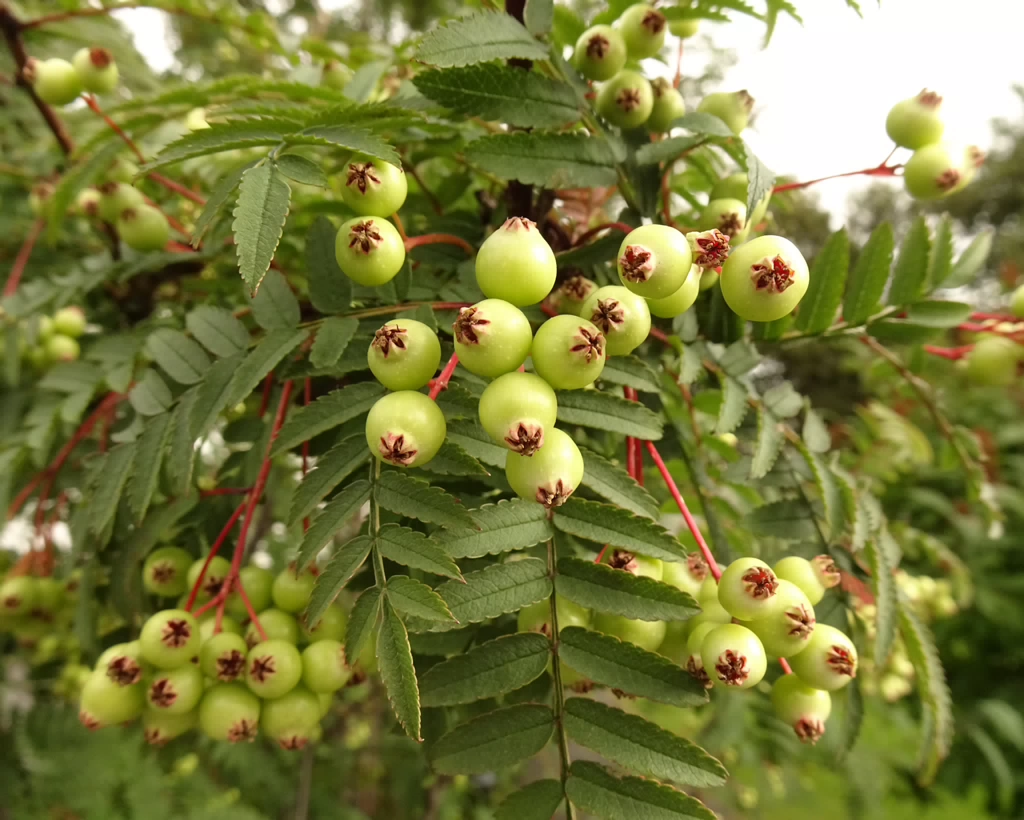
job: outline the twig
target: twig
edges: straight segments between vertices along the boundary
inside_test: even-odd
[[[871,176],[896,176],[896,171],[904,166],[900,165],[888,166],[884,161],[881,165],[855,171],[835,174],[803,182],[787,183],[773,187],[773,194],[793,190],[803,189],[824,181],[840,178],[862,175]]]
[[[404,244],[408,242],[408,236],[405,230],[403,222],[396,211],[391,218]]]
[[[673,87],[677,89],[680,87],[682,79],[682,62],[684,50],[684,42],[683,38],[680,38],[677,53],[677,61],[676,70],[673,82]]]
[[[407,252],[417,247],[436,244],[444,244],[457,246],[464,250],[469,256],[473,256],[476,252],[472,245],[460,237],[449,234],[439,233],[433,233],[414,237],[410,237],[405,240],[405,248]]]
[[[185,606],[185,611],[191,611],[203,582],[209,566],[225,541],[234,525],[245,509],[248,499],[242,501],[228,520],[212,546],[209,553],[191,590]]]
[[[12,296],[17,289],[25,269],[38,239],[46,225],[46,221],[40,218],[34,222],[17,255],[4,288],[3,294],[5,298]]]
[[[431,388],[429,396],[432,400],[436,400],[442,391],[446,389],[449,382],[458,364],[458,354],[454,352],[438,378],[430,381]]]
[[[580,246],[596,235],[606,230],[617,230],[626,234],[630,233],[634,228],[627,224],[619,222],[610,222],[601,224],[585,232],[576,239],[573,243],[574,247]]]

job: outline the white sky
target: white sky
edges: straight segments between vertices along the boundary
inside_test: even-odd
[[[777,173],[807,179],[876,165],[892,148],[884,129],[885,116],[892,104],[927,87],[943,94],[948,136],[957,143],[978,145],[987,150],[992,140],[990,121],[999,116],[1015,118],[1022,114],[1011,85],[1024,82],[1020,42],[1024,26],[1024,0],[884,0],[879,9],[874,0],[860,0],[865,19],[860,19],[839,0],[797,0],[806,25],[783,18],[768,49],[762,50],[763,23],[737,15],[734,23],[707,26],[717,45],[737,50],[740,60],[725,79],[723,90],[748,89],[757,101],[757,125],[745,134],[762,160]],[[158,71],[170,66],[174,58],[166,43],[166,14],[142,8],[116,13],[134,32],[137,44]],[[825,207],[841,217],[850,193],[870,183],[868,177],[832,181],[816,186]],[[348,0],[320,0],[325,9],[342,7]]]

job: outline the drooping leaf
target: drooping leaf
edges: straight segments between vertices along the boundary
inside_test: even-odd
[[[525,184],[535,184],[553,188],[581,188],[613,185],[616,180],[616,157],[609,143],[602,138],[575,134],[560,134],[529,132],[488,135],[475,140],[468,145],[465,152],[467,160],[476,166],[503,179],[517,180]]]
[[[775,174],[764,165],[753,152],[749,144],[744,142],[744,155],[747,172],[747,213],[752,214],[757,206],[765,196],[771,192],[775,182]]]
[[[319,553],[328,543],[351,519],[370,497],[370,484],[364,480],[359,480],[347,486],[331,500],[328,504],[312,521],[299,549],[297,560],[299,572],[303,570],[313,562]]]
[[[228,310],[210,305],[199,305],[188,313],[185,320],[188,331],[211,353],[218,357],[227,357],[246,351],[249,344],[249,335],[242,323]]]
[[[316,467],[305,476],[293,495],[288,518],[289,524],[294,524],[309,515],[316,507],[322,499],[369,459],[370,455],[366,447],[365,438],[361,433],[345,438],[317,460]]]
[[[202,213],[196,221],[195,226],[192,232],[191,242],[192,248],[198,248],[204,236],[238,187],[244,174],[258,162],[258,159],[245,163],[226,173],[218,182],[211,192]]]
[[[486,476],[490,474],[483,465],[452,440],[446,440],[437,454],[428,462],[421,467],[428,472],[441,475],[464,476]]]
[[[768,474],[774,465],[781,451],[785,439],[778,419],[761,405],[757,409],[757,426],[758,430],[750,470],[750,478],[757,480]]]
[[[850,272],[843,304],[843,318],[849,325],[854,326],[861,324],[877,310],[888,279],[893,255],[894,242],[892,226],[886,222],[876,228],[861,251],[856,263]]]
[[[446,577],[461,580],[462,576],[455,562],[435,543],[420,532],[395,524],[387,524],[380,528],[377,538],[377,547],[385,558],[403,565]]]
[[[173,401],[172,394],[166,384],[156,371],[150,368],[146,370],[131,390],[129,394],[129,400],[135,410],[140,414],[146,416],[158,415],[169,409]]]
[[[564,798],[562,784],[556,780],[541,780],[533,782],[510,794],[495,810],[495,820],[550,820]],[[560,5],[557,9],[563,9]]]
[[[135,455],[136,443],[125,443],[113,448],[104,455],[101,463],[96,472],[98,479],[90,498],[88,507],[89,517],[89,528],[91,532],[98,533],[104,530],[114,516],[126,483],[130,475]]]
[[[374,586],[366,589],[360,594],[352,608],[346,628],[345,645],[346,661],[351,666],[355,664],[372,632],[376,626],[382,594],[382,589]]]
[[[281,429],[273,449],[273,455],[277,455],[328,430],[338,426],[367,412],[386,390],[377,382],[365,382],[351,385],[321,396],[311,404],[294,411]]]
[[[960,287],[973,282],[986,263],[991,252],[995,235],[993,230],[989,229],[981,232],[976,236],[955,262],[946,280],[935,282],[936,286],[941,286],[945,288],[953,288]]]
[[[573,497],[566,503],[556,509],[553,521],[555,528],[575,536],[612,547],[670,561],[686,561],[687,554],[680,542],[661,526],[648,519],[637,516],[627,510],[610,505],[581,499]]]
[[[486,505],[470,512],[474,526],[444,529],[433,533],[432,538],[438,546],[453,558],[476,558],[508,551],[527,548],[553,537],[554,530],[542,505],[519,498]]]
[[[210,128],[188,133],[163,149],[157,157],[141,168],[144,173],[187,159],[236,149],[275,145],[281,142],[295,127],[295,121],[283,119],[262,118],[243,122],[235,121],[223,124],[213,124]]]
[[[821,454],[827,452],[831,447],[831,435],[820,415],[812,407],[807,407],[802,432],[802,437],[808,448],[813,452]]]
[[[657,415],[639,402],[633,402],[609,393],[591,390],[557,391],[558,407],[558,420],[565,424],[573,424],[622,434],[648,440],[661,440],[663,433],[662,423]]]
[[[451,527],[473,526],[474,522],[469,512],[450,495],[441,488],[402,472],[390,470],[381,475],[374,487],[374,494],[381,507],[397,514],[425,522]]]
[[[326,188],[328,184],[327,177],[321,167],[310,160],[298,154],[285,154],[278,157],[277,164],[278,170],[290,179],[303,184]]]
[[[243,175],[235,208],[232,229],[235,241],[240,275],[251,293],[255,294],[269,269],[282,235],[290,204],[291,190],[274,164],[266,163],[249,168]]]
[[[621,615],[631,619],[654,621],[684,621],[699,613],[700,608],[690,595],[668,584],[605,565],[570,557],[559,558],[556,585],[558,594],[588,609]]]
[[[350,317],[330,317],[323,322],[317,332],[310,354],[310,361],[316,368],[325,368],[333,366],[343,354],[359,326],[358,320]]]
[[[269,331],[239,365],[231,382],[224,406],[233,406],[249,395],[253,390],[276,365],[308,336],[308,332],[304,330],[282,330]]]
[[[796,541],[815,538],[817,533],[814,522],[805,506],[788,501],[776,501],[757,507],[744,518],[744,527],[762,536],[769,536]]]
[[[349,308],[352,300],[352,289],[351,282],[342,272],[337,263],[335,252],[335,241],[337,230],[325,216],[317,216],[306,237],[305,258],[309,281],[310,300],[315,308],[322,313],[328,314],[343,312]]]
[[[333,556],[317,577],[305,615],[307,623],[316,623],[348,582],[363,564],[369,554],[372,544],[371,538],[365,536],[358,536],[336,550]]]
[[[493,467],[504,468],[508,452],[507,448],[496,445],[480,424],[460,417],[450,422],[447,427],[447,440],[458,446],[470,456],[480,462]],[[477,400],[473,399],[475,406]]]
[[[433,30],[423,37],[416,52],[416,59],[420,62],[439,67],[453,67],[512,58],[543,60],[547,58],[547,51],[542,44],[535,40],[527,29],[513,17],[504,13],[483,11],[454,20]]]
[[[382,605],[382,620],[378,631],[376,648],[379,673],[394,714],[405,731],[413,740],[420,740],[421,718],[419,695],[412,652],[406,627],[389,599],[385,596]]]
[[[875,662],[877,668],[884,668],[896,637],[898,614],[896,584],[893,576],[894,566],[889,558],[888,552],[880,544],[876,537],[867,540],[864,550],[864,554],[871,572],[871,584],[875,597],[876,613]]]
[[[566,793],[570,801],[585,812],[606,820],[619,820],[623,818],[642,818],[646,820],[682,820],[687,817],[702,820],[715,820],[716,815],[698,800],[668,786],[639,777],[615,777],[599,764],[578,760],[572,764],[566,786]]]
[[[630,355],[612,357],[607,359],[605,366],[601,373],[601,381],[634,388],[639,391],[655,393],[660,392],[661,388],[657,374],[648,362],[636,356]]]
[[[433,768],[441,774],[473,774],[494,771],[513,765],[535,754],[546,745],[555,730],[554,715],[548,706],[527,703],[512,706],[486,713],[456,727],[440,738],[429,751]]]
[[[218,360],[206,373],[202,381],[196,388],[195,399],[191,407],[190,428],[193,438],[197,438],[210,430],[223,412],[229,408],[229,400],[233,384],[242,360],[241,353],[234,356]]]
[[[554,0],[526,0],[524,12],[524,22],[530,33],[536,36],[542,36],[548,34],[552,28],[554,16]]]
[[[924,216],[918,216],[913,222],[900,247],[899,254],[894,265],[892,282],[890,286],[887,300],[890,305],[904,305],[919,299],[923,293],[928,272],[928,266],[931,249],[931,238],[928,226]]]
[[[911,303],[907,308],[907,319],[916,324],[939,328],[954,328],[968,319],[973,309],[971,305],[962,302],[933,300]]]
[[[159,328],[148,337],[146,343],[146,351],[163,371],[178,384],[191,385],[200,381],[210,365],[210,359],[199,345],[179,331],[168,328]]]
[[[163,413],[148,420],[142,435],[138,440],[132,468],[132,481],[128,488],[129,505],[137,523],[141,522],[145,516],[158,483],[166,445],[171,431],[171,414]]]
[[[584,460],[584,470],[583,485],[614,504],[646,518],[655,519],[658,514],[658,505],[654,498],[621,467],[616,465],[589,449],[581,446],[580,451]]]
[[[355,153],[384,161],[394,165],[400,165],[400,158],[396,149],[368,128],[343,123],[313,125],[292,136],[291,141],[298,144],[327,145],[339,147]]]
[[[181,396],[172,413],[172,428],[170,446],[165,456],[166,471],[171,483],[171,490],[179,495],[185,493],[191,482],[195,453],[194,444],[196,439],[191,430],[191,419],[192,411],[197,395],[197,389],[193,388]]]
[[[926,282],[926,291],[933,290],[948,277],[952,269],[953,245],[952,222],[950,214],[943,214],[939,219],[936,229],[929,258]]]
[[[720,374],[722,390],[722,400],[715,429],[718,434],[730,433],[736,430],[742,422],[748,410],[748,403],[749,389],[745,383],[725,374]]]
[[[387,591],[388,599],[399,612],[426,620],[454,621],[454,619],[444,600],[426,584],[403,575],[396,575],[389,578],[387,582]]]
[[[690,132],[712,136],[728,138],[734,137],[731,128],[719,118],[704,112],[693,111],[673,121],[673,126],[681,128]]]

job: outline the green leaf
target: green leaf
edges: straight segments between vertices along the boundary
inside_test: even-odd
[[[147,416],[157,415],[168,410],[173,402],[173,398],[169,388],[156,371],[150,368],[145,371],[140,379],[131,390],[129,394],[129,400],[133,407],[140,415]]]
[[[145,517],[158,483],[166,445],[171,431],[171,417],[169,413],[163,413],[148,420],[142,434],[138,440],[132,467],[132,481],[128,489],[128,501],[136,523],[140,523]]]
[[[747,213],[752,214],[765,196],[771,193],[775,182],[775,174],[766,167],[756,156],[751,149],[750,145],[744,142],[744,153],[746,164],[748,182],[747,189]]]
[[[258,292],[250,298],[253,317],[262,328],[269,331],[294,329],[301,321],[301,311],[298,301],[283,274],[277,271],[269,270],[263,279]]]
[[[659,514],[658,505],[655,499],[621,467],[616,465],[589,449],[581,446],[580,451],[584,460],[584,473],[582,484],[608,501],[637,515],[656,520]]]
[[[421,468],[428,472],[443,475],[468,476],[486,476],[491,474],[480,463],[456,443],[450,440],[446,440],[437,454]]]
[[[240,275],[251,293],[255,295],[272,262],[282,235],[290,204],[291,189],[273,164],[267,163],[251,168],[244,172],[239,188],[239,195],[233,212],[234,218],[232,229],[235,241]]]
[[[922,295],[925,286],[931,249],[931,238],[928,226],[924,216],[918,216],[913,222],[901,245],[898,257],[894,266],[892,282],[890,286],[887,300],[889,305],[902,305],[915,301]]]
[[[811,269],[808,290],[800,304],[795,323],[797,329],[807,334],[821,333],[830,327],[836,319],[837,312],[841,304],[849,270],[850,249],[848,236],[845,228],[832,234],[814,259]]]
[[[181,495],[187,492],[190,487],[195,455],[195,445],[196,436],[192,435],[190,420],[198,392],[195,387],[183,394],[172,412],[172,430],[170,447],[165,457],[167,474],[171,481],[171,492]]]
[[[719,375],[722,388],[722,400],[716,425],[715,432],[719,434],[730,433],[736,430],[742,422],[748,411],[748,404],[749,388],[745,383],[723,373]]]
[[[190,430],[194,438],[198,438],[213,427],[221,413],[229,407],[229,395],[242,358],[240,354],[229,358],[219,360],[208,370],[202,383],[198,385],[190,416]]]
[[[248,396],[270,371],[301,342],[309,335],[307,330],[283,330],[270,331],[250,352],[239,366],[232,380],[224,406],[233,406]]]
[[[888,552],[879,543],[877,538],[871,538],[865,543],[864,554],[871,572],[871,583],[877,609],[875,647],[874,657],[877,668],[881,669],[885,667],[895,639],[898,615],[896,583],[893,574],[895,568],[890,559]]]
[[[554,0],[526,0],[524,12],[524,22],[529,32],[536,36],[545,36],[551,31],[554,19]]]
[[[557,269],[576,268],[589,269],[605,264],[615,259],[622,240],[621,232],[611,231],[588,243],[556,254]],[[606,362],[606,369],[613,360],[609,359]]]
[[[443,774],[477,774],[499,770],[515,764],[536,754],[548,743],[555,729],[554,715],[550,708],[544,705],[525,703],[486,713],[456,727],[438,739],[430,751],[431,764],[436,772]]]
[[[469,512],[474,525],[470,527],[451,528],[434,532],[431,537],[437,545],[453,558],[476,558],[531,547],[552,537],[554,532],[544,506],[519,498],[486,505]]]
[[[660,440],[663,435],[662,421],[655,413],[639,402],[633,402],[612,394],[595,390],[574,390],[570,391],[557,391],[558,407],[558,421],[564,424],[575,424],[648,440]]]
[[[323,498],[369,459],[370,455],[367,449],[364,435],[360,433],[343,439],[329,451],[317,459],[316,467],[305,476],[293,494],[288,519],[289,525],[293,525],[310,514]]]
[[[829,526],[830,532],[834,540],[839,536],[844,522],[845,514],[841,492],[835,476],[824,460],[807,446],[805,441],[801,440],[796,445],[796,450],[800,454],[811,471],[822,502],[824,517]]]
[[[907,308],[907,319],[911,322],[921,325],[938,328],[954,328],[969,318],[973,309],[970,304],[952,301],[930,300],[910,304]]]
[[[533,782],[510,794],[495,810],[495,820],[550,820],[564,798],[561,782],[554,780],[541,780]],[[564,7],[558,6],[559,11]]]
[[[337,549],[330,560],[317,577],[305,614],[306,622],[316,624],[344,587],[360,568],[369,554],[372,544],[371,538],[364,536],[358,536]]]
[[[426,620],[455,621],[445,602],[433,589],[421,582],[403,575],[397,575],[389,578],[387,582],[387,598],[399,612]]]
[[[249,335],[244,325],[226,309],[208,305],[199,305],[188,313],[185,320],[186,326],[191,335],[216,357],[227,357],[247,351],[249,343]]]
[[[285,154],[278,157],[277,164],[278,170],[290,179],[303,184],[324,188],[328,187],[328,180],[326,175],[319,166],[303,156],[296,154]]]
[[[940,217],[935,233],[928,262],[928,268],[926,280],[927,285],[926,290],[933,290],[950,275],[952,268],[953,246],[952,221],[948,213]]]
[[[400,156],[394,148],[368,128],[354,126],[347,124],[318,124],[305,129],[298,134],[292,135],[289,141],[296,144],[308,144],[337,146],[358,154],[382,160],[396,166],[401,164]]]
[[[802,437],[809,450],[815,453],[826,453],[831,447],[831,434],[821,417],[815,410],[808,406],[806,410],[804,424],[802,430]]]
[[[386,524],[380,530],[377,539],[377,548],[384,557],[399,564],[450,578],[462,580],[462,575],[454,561],[445,554],[440,547],[421,533],[397,524]]]
[[[482,137],[471,142],[465,149],[466,160],[480,169],[505,179],[552,188],[584,188],[614,185],[617,179],[615,154],[606,139],[578,134],[559,134],[528,132],[517,132]]]
[[[529,31],[510,15],[500,12],[478,12],[449,22],[436,28],[424,36],[416,52],[416,61],[438,67],[453,67],[513,58],[544,60],[548,55],[544,46],[532,37]]]
[[[450,527],[473,526],[474,522],[468,511],[443,489],[402,472],[392,470],[383,473],[375,484],[374,493],[377,501],[381,507],[397,514],[424,522]]]
[[[359,324],[358,320],[350,317],[330,317],[323,322],[317,332],[310,354],[310,361],[315,368],[330,368],[340,359],[358,328]]]
[[[700,608],[690,595],[666,583],[620,570],[607,565],[570,557],[559,559],[556,589],[558,594],[588,609],[620,615],[634,620],[663,621],[684,621],[700,612]]]
[[[680,820],[684,818],[698,818],[702,820],[715,820],[716,816],[698,800],[668,786],[639,777],[615,777],[600,765],[587,761],[574,761],[565,788],[568,799],[580,809],[597,817],[609,820],[621,820],[625,818],[641,818],[645,820]]]
[[[686,152],[705,143],[707,138],[699,136],[674,136],[640,146],[635,153],[635,163],[641,167],[659,164],[663,162],[673,162]]]
[[[337,230],[326,216],[317,216],[306,237],[305,252],[306,267],[308,272],[310,299],[313,305],[319,312],[327,314],[342,312],[349,309],[352,299],[352,288],[350,280],[342,272],[337,264],[335,252],[335,242]]]
[[[734,137],[731,128],[720,119],[707,113],[694,111],[676,119],[673,123],[673,127],[679,127],[692,133],[705,134],[711,136],[730,138]]]
[[[92,533],[102,532],[113,519],[134,462],[136,447],[135,443],[119,444],[104,455],[101,465],[96,468],[98,479],[88,502],[89,528]]]
[[[436,588],[459,623],[464,625],[476,623],[510,613],[549,597],[552,587],[545,562],[535,558],[528,558],[505,564],[493,564],[481,570],[469,573],[465,577],[465,582],[448,581]],[[431,631],[442,631],[451,627],[431,624],[426,626]]]
[[[84,160],[64,172],[49,199],[47,211],[47,238],[50,243],[54,243],[60,235],[61,228],[67,225],[66,216],[78,193],[93,183],[109,169],[110,164],[123,149],[122,143],[116,139],[91,154]]]
[[[670,561],[686,561],[687,552],[676,538],[654,521],[637,516],[627,510],[610,505],[571,497],[569,501],[556,509],[552,520],[556,528],[572,535],[612,547]]]
[[[576,95],[571,86],[538,73],[495,63],[483,63],[478,65],[421,72],[412,80],[417,89],[428,98],[457,114],[479,117],[488,121],[498,121],[521,127],[553,127],[576,121],[580,116]]]
[[[146,351],[160,368],[177,383],[185,385],[192,385],[202,380],[204,373],[210,368],[210,359],[199,345],[179,331],[168,328],[159,328],[148,337],[145,345]]]
[[[787,419],[797,415],[804,406],[804,399],[795,390],[790,382],[784,381],[768,389],[762,398],[762,405],[776,417],[782,419]]]
[[[345,387],[320,397],[311,404],[294,411],[281,430],[271,453],[275,456],[324,432],[366,413],[385,392],[384,388],[376,382],[364,382]]]
[[[502,636],[474,647],[464,654],[456,655],[430,668],[420,679],[420,688],[423,706],[451,706],[493,697],[515,690],[530,683],[544,673],[551,656],[551,647],[548,639],[541,634],[528,632]]]
[[[142,167],[143,174],[186,159],[237,149],[279,144],[296,126],[293,120],[262,118],[258,120],[214,124],[209,128],[189,133],[164,148],[156,158]]]
[[[762,405],[757,408],[757,425],[758,431],[750,471],[750,478],[756,480],[762,478],[770,472],[778,457],[785,439],[778,419]]]
[[[935,282],[936,287],[940,285],[945,288],[955,288],[970,284],[977,276],[985,265],[992,250],[995,234],[994,229],[986,229],[977,235],[959,257],[953,267],[947,279]]]
[[[331,500],[328,504],[312,521],[301,543],[297,560],[299,572],[311,564],[319,553],[329,542],[341,528],[345,526],[370,497],[370,484],[364,480],[359,480],[347,486]]]
[[[624,767],[663,780],[670,780],[684,785],[705,788],[720,786],[726,781],[727,772],[720,762],[695,744],[640,717],[590,699],[574,697],[565,701],[565,729],[571,739]]]
[[[601,633],[577,627],[565,627],[559,633],[559,658],[580,674],[593,681],[634,695],[681,707],[699,706],[708,700],[702,684],[682,668],[660,655],[646,651],[635,645]]]
[[[893,255],[894,238],[891,224],[886,222],[876,228],[861,251],[847,282],[847,288],[843,303],[844,319],[848,325],[855,326],[861,324],[877,310],[888,279]]]
[[[197,248],[205,235],[229,199],[238,187],[244,174],[260,160],[254,160],[243,164],[226,173],[218,182],[211,192],[201,215],[197,220],[193,229],[190,243],[193,248]]]
[[[787,540],[797,541],[815,538],[818,534],[813,519],[808,517],[808,512],[804,506],[790,501],[776,501],[757,507],[744,518],[744,527],[760,536],[769,536]]]
[[[376,647],[379,673],[393,711],[401,726],[412,739],[420,741],[421,719],[420,706],[415,669],[407,629],[389,599],[385,597],[382,608],[382,618],[378,633]]]
[[[925,324],[899,319],[882,319],[871,323],[866,326],[867,334],[886,344],[918,344],[934,338],[941,333],[941,329],[931,324]]]
[[[648,362],[634,355],[609,357],[600,376],[602,382],[609,382],[614,384],[632,387],[640,391],[655,393],[659,393],[661,389],[657,374]]]
[[[382,589],[378,587],[369,587],[360,594],[352,608],[346,628],[345,645],[346,661],[351,666],[355,665],[369,637],[377,622],[382,594]]]
[[[508,449],[495,444],[483,428],[478,422],[462,419],[457,419],[448,423],[447,428],[447,440],[461,448],[470,456],[480,462],[504,470]],[[473,399],[474,406],[477,401]]]
[[[718,361],[719,366],[730,376],[738,379],[759,365],[762,361],[762,357],[754,345],[746,339],[742,339],[730,344]]]

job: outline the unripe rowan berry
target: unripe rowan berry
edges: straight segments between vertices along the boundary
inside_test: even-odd
[[[352,70],[344,64],[336,60],[328,60],[324,65],[321,77],[321,84],[326,87],[338,90],[343,90],[351,80],[354,75]]]
[[[663,14],[647,4],[636,4],[628,8],[618,19],[616,24],[623,37],[630,59],[637,60],[655,56],[660,52],[664,44],[666,32],[666,20]]]
[[[700,18],[689,18],[687,19],[674,19],[669,22],[669,31],[674,35],[682,39],[687,39],[693,36],[698,32],[700,25]]]
[[[719,92],[707,95],[698,106],[698,112],[706,113],[719,118],[738,136],[748,125],[750,114],[754,105],[754,98],[745,90],[734,92]]]
[[[386,395],[377,401],[371,409],[366,419],[366,438],[371,453],[381,461],[400,467],[423,466],[435,456],[443,443],[446,435],[446,424],[444,415],[435,402],[424,394],[412,391],[401,391]]]
[[[598,81],[608,80],[620,71],[625,64],[627,56],[626,44],[621,34],[610,26],[604,25],[596,25],[582,33],[576,43],[573,58],[573,62],[578,71],[589,80]]]
[[[659,581],[663,579],[665,563],[660,560],[621,549],[607,550],[602,562],[613,568],[641,577],[648,577]]]
[[[110,181],[99,186],[100,195],[99,212],[101,219],[108,222],[115,222],[124,210],[136,208],[145,204],[145,198],[141,191],[129,184]]]
[[[93,188],[85,188],[77,195],[75,203],[75,209],[78,213],[87,218],[94,218],[98,216],[100,209],[101,195],[97,189]]]
[[[814,688],[832,691],[845,687],[856,676],[858,661],[857,650],[850,638],[836,628],[818,623],[805,649],[790,660],[790,664],[793,670],[805,684]]]
[[[726,235],[731,240],[739,236],[746,226],[747,220],[746,206],[743,201],[736,199],[718,199],[710,201],[700,217],[699,226],[702,231],[708,231],[715,229]]]
[[[162,250],[170,239],[170,227],[167,219],[161,211],[154,207],[143,204],[122,211],[116,222],[116,226],[119,235],[126,245],[139,252],[148,252]]]
[[[791,582],[805,594],[812,605],[816,605],[822,600],[827,589],[837,586],[840,582],[841,576],[830,555],[819,555],[810,561],[798,556],[787,556],[776,563],[773,569],[778,578]]]
[[[802,742],[812,744],[816,743],[825,732],[825,723],[831,712],[831,697],[828,692],[808,686],[796,675],[790,674],[781,677],[773,684],[771,699],[777,717],[792,727]]]
[[[389,390],[417,390],[427,384],[434,375],[440,362],[441,349],[437,334],[428,326],[415,320],[397,319],[386,323],[376,331],[367,353],[367,360],[372,373]]]
[[[648,305],[651,315],[662,318],[674,318],[686,312],[695,302],[700,291],[701,275],[701,269],[694,264],[684,282],[676,292],[660,299],[647,299]]]
[[[646,127],[653,133],[661,133],[669,131],[673,122],[686,113],[685,103],[680,93],[669,80],[661,76],[651,82],[654,97],[654,101],[651,113],[646,123]]]
[[[46,354],[50,361],[55,362],[68,362],[77,360],[80,355],[80,348],[79,343],[74,339],[60,334],[56,334],[46,341],[45,346]]]
[[[791,582],[779,578],[777,591],[778,605],[775,611],[763,617],[745,621],[744,625],[751,629],[759,638],[769,656],[790,658],[806,648],[816,626],[815,612],[809,600],[802,590]]]
[[[764,649],[756,635],[744,626],[733,624],[723,624],[709,631],[702,641],[700,651],[703,666],[711,682],[741,689],[751,688],[762,680],[767,668],[767,661]]]
[[[95,94],[107,94],[116,89],[119,78],[118,68],[110,51],[100,47],[80,49],[73,57],[73,65],[85,90]]]
[[[637,646],[649,652],[656,652],[665,639],[667,628],[665,621],[645,621],[607,613],[596,613],[593,617],[593,629]]]
[[[456,352],[462,365],[472,373],[487,378],[494,378],[515,370],[522,365],[530,352],[533,339],[532,328],[528,319],[517,307],[501,299],[491,298],[461,309],[453,325]]]
[[[23,71],[25,78],[31,85],[38,98],[49,105],[65,105],[75,100],[83,92],[82,80],[72,64],[62,59],[54,58],[43,60],[29,58]]]
[[[639,73],[627,69],[620,72],[601,86],[596,99],[596,108],[601,115],[612,124],[624,129],[638,128],[647,121],[653,108],[654,96],[650,82]]]
[[[478,251],[475,263],[476,280],[484,295],[492,299],[500,299],[518,307],[522,307],[539,303],[549,294],[555,283],[557,264],[553,251],[534,222],[525,218],[513,217],[488,236]]]
[[[888,136],[898,145],[915,151],[927,145],[938,143],[942,138],[945,126],[941,116],[942,97],[934,92],[924,89],[916,96],[896,103],[887,115],[885,126]]]
[[[481,424],[492,439],[498,443],[521,455],[531,456],[544,445],[545,434],[554,428],[557,415],[557,401],[553,389],[540,377],[531,373],[510,372],[498,377],[486,388],[481,396],[478,410]]]
[[[904,182],[907,192],[916,199],[925,200],[939,199],[949,195],[961,188],[970,167],[966,153],[956,151],[944,143],[935,143],[925,145],[914,152],[904,167]]]
[[[966,374],[969,380],[976,384],[990,386],[1008,386],[1017,379],[1018,363],[1021,358],[1021,347],[1016,342],[1001,336],[987,334],[981,336],[966,356]]]
[[[582,456],[571,436],[556,428],[547,431],[544,446],[530,456],[522,455],[512,451],[507,454],[505,468],[506,478],[514,491],[522,498],[535,501],[550,509],[564,504],[583,480],[584,468]]]
[[[675,587],[697,599],[702,585],[708,577],[709,570],[706,562],[698,551],[689,554],[686,561],[676,562],[663,562],[663,570],[662,581]]]
[[[636,228],[625,237],[619,248],[617,260],[617,268],[620,282],[632,292],[649,299],[663,298],[676,292],[688,276],[692,261],[692,251],[685,235],[671,226],[651,224]],[[587,316],[585,306],[582,315]]]
[[[336,260],[343,273],[358,284],[370,287],[376,287],[385,284],[395,277],[405,263],[406,253],[403,240],[394,225],[381,217],[358,217],[342,224],[337,235],[335,245]]]
[[[606,341],[603,333],[588,320],[567,315],[549,318],[535,334],[532,356],[535,372],[556,389],[582,389],[600,377],[606,360]]]
[[[718,583],[718,598],[723,607],[735,617],[747,621],[771,615],[777,611],[782,603],[777,594],[779,585],[778,579],[770,567],[764,562],[755,558],[742,558],[733,562],[725,569]]]
[[[583,304],[598,287],[596,283],[580,274],[571,277],[563,282],[553,291],[545,301],[545,304],[560,314],[580,316]]]
[[[342,200],[359,215],[386,218],[397,212],[406,200],[408,188],[407,180],[404,170],[400,167],[384,161],[366,157],[352,159],[345,167],[343,181]]]
[[[803,297],[809,284],[809,275],[806,261],[793,243],[780,237],[763,236],[752,240],[733,250],[723,267],[720,282],[725,300],[729,307],[742,318],[750,321],[767,322],[782,318],[793,310]]]
[[[624,287],[614,286],[606,286],[595,291],[583,306],[582,315],[599,328],[605,337],[607,355],[627,355],[646,340],[650,332],[651,325],[650,310],[644,298]]]

